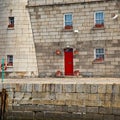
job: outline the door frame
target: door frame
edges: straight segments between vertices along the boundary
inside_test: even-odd
[[[69,76],[73,76],[74,67],[73,54],[73,48],[69,47],[65,48],[64,49],[64,75]],[[72,65],[70,71],[72,71],[71,74],[68,74],[66,70],[67,63],[66,62],[66,58],[65,54],[66,56],[65,52],[68,50],[69,52],[69,49],[72,53],[72,61],[71,59]]]

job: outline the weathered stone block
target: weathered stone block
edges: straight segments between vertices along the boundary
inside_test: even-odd
[[[89,94],[88,99],[89,100],[91,100],[96,101],[94,100],[99,101],[99,95],[97,94]]]
[[[117,101],[120,102],[120,94],[118,93],[114,94],[112,94],[112,99],[113,101]]]
[[[50,93],[49,98],[51,100],[56,100],[56,94],[54,93]]]
[[[91,120],[95,117],[90,113],[86,113],[88,114],[83,114],[82,117],[83,120]]]
[[[3,86],[4,85],[0,84],[0,91],[2,91]]]
[[[87,107],[86,110],[87,108],[86,112],[91,113],[98,113],[98,107]]]
[[[88,100],[89,96],[89,94],[85,93],[78,93],[77,96],[78,99],[81,100]]]
[[[66,98],[66,93],[56,93],[56,100],[65,100]]]
[[[112,104],[112,106],[117,108],[120,107],[120,102],[118,101],[114,101]]]
[[[27,84],[21,84],[20,89],[22,92],[26,92],[27,90]]]
[[[113,108],[112,111],[114,115],[120,115],[120,108]]]
[[[112,92],[115,93],[119,93],[120,89],[119,85],[113,84],[112,87]]]
[[[12,111],[12,116],[15,117],[15,115],[18,119],[21,118],[22,118],[23,112],[24,111]]]
[[[15,89],[13,89],[17,92],[20,92],[21,90],[21,84],[15,84]]]
[[[62,107],[63,109],[62,105],[55,105],[55,111],[59,111],[62,112],[63,111]]]
[[[113,101],[111,102],[115,101],[115,95],[117,98],[117,95],[115,94],[105,94],[105,100],[109,101]]]
[[[21,119],[28,119],[33,120],[33,112],[31,111],[24,111],[21,117],[23,118]]]
[[[35,98],[39,98],[41,100],[49,100],[50,98],[50,93],[48,92],[41,92],[43,93],[39,92],[32,92],[32,96],[30,97]]]
[[[50,86],[47,84],[42,84],[42,92],[50,92]]]
[[[34,118],[38,120],[43,120],[44,118],[44,112],[35,112]]]
[[[14,105],[12,109],[12,111],[25,111],[25,106],[21,106],[21,105],[16,106]]]
[[[6,89],[9,91],[11,87],[11,84],[7,83],[7,84],[2,83],[0,87],[1,87],[1,89],[5,88]]]
[[[56,84],[55,87],[55,92],[58,93],[62,93],[62,85],[60,84]]]
[[[66,104],[65,100],[55,100],[53,103],[56,105],[65,105]]]
[[[72,120],[82,120],[83,119],[83,115],[79,112],[75,112],[73,113],[72,114]]]
[[[112,114],[112,108],[110,107],[105,108],[107,107],[99,107],[99,113],[102,114]]]
[[[12,99],[13,99],[14,95],[14,93],[12,92],[7,92],[7,93],[9,100]]]
[[[86,100],[85,103],[86,106],[91,106],[92,107],[93,106],[98,107],[96,106],[101,106],[101,101],[97,100]]]
[[[101,106],[107,107],[111,107],[111,104],[112,102],[108,100],[109,101],[103,101],[99,102],[101,103]],[[112,103],[112,105],[113,105],[113,104]]]
[[[104,115],[103,118],[103,120],[114,120],[114,115]]]
[[[113,118],[116,120],[120,120],[120,115],[116,116]]]
[[[24,97],[24,92],[15,92],[15,99],[23,99]]]
[[[78,106],[78,112],[82,113],[86,113],[86,107],[82,107]]]
[[[106,93],[112,93],[112,85],[106,85]]]
[[[21,105],[26,109],[23,111],[34,111],[32,112],[40,111],[39,105],[37,104],[29,104],[27,105]]]
[[[93,114],[93,116],[94,120],[103,120],[103,115],[101,114]]]
[[[63,92],[67,92],[65,93],[70,92],[75,92],[75,85],[73,84],[64,84],[63,87]]]
[[[77,93],[65,93],[65,100],[76,100],[77,98]]]
[[[106,93],[106,85],[102,85],[104,84],[98,86],[98,93]]]
[[[18,104],[22,105],[31,104],[33,103],[32,100],[27,100],[29,99],[25,100],[27,99],[21,99],[23,100],[18,100],[17,103]]]
[[[80,92],[80,93],[84,92],[84,85],[82,84],[76,84],[76,92]]]
[[[78,100],[74,101],[76,103],[73,105],[76,105],[80,107],[85,107],[86,100]]]
[[[99,98],[100,101],[104,101],[106,96],[104,95],[106,94],[98,94]]]
[[[50,92],[55,92],[55,84],[50,84],[49,86]]]
[[[24,93],[24,97],[23,95],[24,99],[25,100],[31,100],[32,98],[32,94],[28,92],[29,93]]]
[[[58,119],[62,120],[60,119],[65,120],[69,120],[67,119],[71,120],[72,118],[71,119],[72,115],[71,113],[63,112],[51,113],[53,112],[46,112],[45,115],[44,119],[45,117],[45,119],[49,118],[51,120],[60,120]]]
[[[98,93],[98,85],[91,85],[91,93]]]
[[[42,85],[40,84],[34,84],[33,87],[33,92],[42,92]]]
[[[55,111],[55,106],[53,105],[45,105],[43,106],[39,106],[42,107],[44,108],[44,111]]]
[[[68,106],[68,112],[77,112],[78,110],[78,106],[74,105],[70,105],[72,106]]]
[[[91,85],[85,84],[84,85],[84,93],[90,93],[91,87]]]

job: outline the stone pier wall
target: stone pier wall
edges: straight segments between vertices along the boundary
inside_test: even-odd
[[[120,120],[120,85],[114,84],[71,84],[67,83],[69,84],[6,84],[0,85],[0,88],[4,87],[7,91],[8,97],[8,105],[6,108],[6,112],[5,116],[7,120],[15,119],[18,120]]]

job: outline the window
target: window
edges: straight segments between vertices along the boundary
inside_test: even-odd
[[[7,55],[7,66],[13,66],[13,55]]]
[[[73,29],[73,27],[72,14],[70,13],[66,14],[64,16],[64,23],[65,29]]]
[[[95,49],[95,60],[102,61],[104,60],[104,48],[99,48]]]
[[[104,13],[101,11],[97,11],[99,12],[95,12],[95,17],[94,15],[95,23],[95,27],[99,28],[104,27]]]
[[[14,17],[9,17],[9,23],[8,28],[13,28],[14,26]]]

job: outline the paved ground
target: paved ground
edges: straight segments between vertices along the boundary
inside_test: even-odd
[[[77,83],[82,84],[120,84],[120,78],[26,78],[22,79],[4,79],[3,83],[16,83],[20,84],[24,83],[31,84],[79,84]],[[0,82],[1,83],[2,83],[2,79]]]

